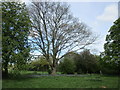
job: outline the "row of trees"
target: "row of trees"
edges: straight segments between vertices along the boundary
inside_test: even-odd
[[[76,74],[74,73],[81,74],[91,73],[106,74],[115,74],[113,75],[119,74],[119,70],[117,66],[116,65],[116,64],[105,62],[105,59],[104,59],[98,55],[94,55],[90,53],[90,50],[85,49],[85,50],[79,53],[79,54],[75,52],[70,52],[65,55],[64,58],[61,59],[57,67],[57,72],[61,72],[63,74]],[[50,75],[49,66],[49,64],[47,60],[42,56],[38,58],[39,59],[33,60],[30,64],[29,62],[29,66],[28,70],[37,71],[41,71],[46,72],[47,70]]]
[[[67,56],[63,56],[65,57],[61,59],[57,67],[57,71],[65,74],[72,74],[76,73],[80,74],[85,73],[100,73],[99,60],[99,56],[91,54],[89,50],[85,49],[84,51],[79,54],[74,52],[70,52],[65,55]],[[28,64],[29,68],[28,66],[28,70],[33,71],[49,71],[49,64],[47,60],[42,56],[41,56],[36,59],[32,61]]]
[[[75,73],[80,74],[91,73],[89,74],[94,73],[103,74],[116,75],[120,74],[119,71],[119,60],[118,62],[114,60],[115,61],[111,61],[111,59],[106,59],[107,56],[103,56],[103,53],[101,53],[100,57],[99,55],[95,55],[91,54],[89,50],[85,50],[79,54],[72,52],[70,53],[62,59],[58,67],[58,70],[63,73],[66,74],[73,74]]]
[[[32,2],[29,7],[27,9],[25,3],[17,2],[2,2],[1,6],[2,8],[2,46],[3,44],[2,51],[2,69],[7,76],[8,72],[8,65],[10,64],[14,65],[18,70],[23,69],[30,59],[29,60],[30,52],[31,50],[35,50],[39,51],[48,63],[48,66],[50,70],[52,75],[56,74],[56,69],[61,59],[67,55],[72,51],[75,52],[85,48],[87,46],[92,44],[96,41],[97,37],[97,36],[93,35],[93,34],[88,27],[88,26],[81,22],[70,13],[69,7],[70,6],[65,3],[57,2]],[[102,57],[102,61],[104,62],[109,61],[110,63],[114,62],[116,63],[112,65],[120,66],[119,63],[119,50],[120,50],[119,46],[120,46],[118,42],[119,42],[120,38],[118,38],[119,36],[119,20],[120,22],[119,18],[115,23],[115,24],[110,30],[110,35],[108,35],[106,40],[108,41],[105,45],[105,52],[103,56]],[[81,66],[80,66],[82,69],[86,69],[85,72],[88,71],[89,67],[82,67],[82,63],[81,59],[77,60],[80,62]],[[87,66],[87,59],[88,58],[84,59],[86,65],[84,66]],[[79,58],[83,58],[85,56],[81,54]],[[91,62],[93,62],[94,56],[89,56],[92,57]],[[79,67],[79,65],[76,64],[76,67]],[[87,52],[83,52],[87,54],[89,53]],[[75,70],[78,71],[82,71],[80,70]]]
[[[79,54],[72,52],[66,55],[63,60],[62,59],[59,65],[59,69],[62,73],[71,74],[75,73],[76,71],[78,74],[87,73],[100,73],[99,61],[99,57],[90,53],[90,51],[86,49],[87,50],[85,50]]]

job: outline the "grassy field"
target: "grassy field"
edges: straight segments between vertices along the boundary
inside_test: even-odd
[[[35,78],[29,78],[13,79],[4,79],[2,83],[4,89],[5,88],[117,88],[118,86],[118,77],[112,76],[107,76],[93,75],[89,75],[87,76],[42,76]]]

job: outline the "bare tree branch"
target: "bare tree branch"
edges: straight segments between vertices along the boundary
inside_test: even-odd
[[[42,53],[48,61],[50,63],[51,63],[50,58],[52,58],[52,64],[50,64],[51,69],[55,69],[58,62],[61,58],[65,56],[65,54],[66,54],[71,51],[77,51],[84,48],[89,45],[96,41],[96,38],[85,24],[80,22],[79,21],[77,18],[73,17],[69,10],[69,6],[66,4],[58,2],[33,2],[31,9],[30,7],[30,12],[31,18],[33,25],[33,29],[31,30],[31,34],[30,34],[33,39],[31,39],[33,43],[34,43],[39,46],[40,50],[41,48]]]

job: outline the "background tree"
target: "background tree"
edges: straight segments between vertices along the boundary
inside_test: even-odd
[[[106,71],[110,73],[110,69],[111,71],[111,73],[116,74],[114,73],[119,73],[120,63],[120,28],[119,30],[120,26],[120,17],[119,19],[115,21],[113,26],[112,26],[108,32],[110,33],[106,36],[106,44],[105,42],[104,47],[105,51],[101,54],[101,59],[102,57],[101,62],[103,65],[102,67],[108,69]]]
[[[47,71],[49,67],[48,66],[48,61],[42,56],[40,57],[35,60],[31,61],[32,62],[28,65],[30,65],[29,70],[36,71]]]
[[[99,60],[100,57],[96,55],[91,54],[90,52],[91,51],[86,49],[79,54],[75,52],[71,52],[67,53],[64,57],[65,58],[61,60],[59,66],[59,70],[63,73],[67,73],[67,75],[69,71],[70,73],[70,69],[72,73],[73,73],[77,72],[78,74],[87,73],[100,73]]]
[[[56,68],[59,60],[64,57],[65,54],[72,51],[77,51],[84,48],[84,47],[93,43],[96,39],[96,38],[92,33],[87,26],[78,20],[77,18],[73,17],[69,10],[69,6],[67,4],[58,2],[33,2],[32,5],[31,9],[30,7],[30,12],[32,23],[33,28],[31,31],[31,38],[32,36],[31,42],[35,44],[36,48],[40,51],[49,63],[49,68],[50,66],[53,75],[56,74]],[[51,63],[50,57],[52,57],[52,61]]]
[[[99,63],[96,56],[91,54],[89,50],[85,49],[84,51],[79,54],[78,59],[75,60],[76,66],[76,71],[78,74],[83,73],[95,73],[99,71],[99,64],[98,66]]]
[[[2,2],[2,7],[1,5],[2,9],[2,60],[3,58],[2,62],[2,66],[3,70],[5,73],[5,75],[8,75],[8,64],[12,63],[13,64],[17,66],[17,69],[23,69],[24,66],[28,60],[29,53],[30,49],[28,43],[28,38],[30,26],[30,20],[28,12],[26,8],[26,7],[25,3],[15,2]]]
[[[58,67],[60,68],[60,71],[64,71],[65,73],[65,69],[63,68],[66,68],[67,66],[68,70],[70,67],[72,69],[72,73],[73,73],[77,72],[76,62],[80,59],[80,55],[76,52],[68,52],[64,57],[64,59],[60,60],[60,63]],[[67,63],[67,62],[71,64],[69,66]],[[67,61],[63,61],[66,60],[67,59]],[[66,71],[67,71],[67,70],[66,69]],[[70,72],[71,71],[69,71],[69,72]],[[66,66],[66,67],[65,67],[65,66]]]
[[[59,67],[59,69],[61,73],[66,74],[74,74],[75,73],[75,69],[76,67],[74,61],[69,58],[66,58],[66,57],[60,62]]]

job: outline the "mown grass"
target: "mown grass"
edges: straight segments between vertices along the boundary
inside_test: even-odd
[[[3,88],[117,88],[118,86],[118,77],[116,76],[117,77],[113,76],[95,75],[90,75],[86,76],[42,76],[35,78],[29,78],[13,79],[4,79],[2,83],[3,83],[2,86],[3,84]]]

